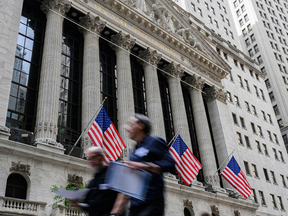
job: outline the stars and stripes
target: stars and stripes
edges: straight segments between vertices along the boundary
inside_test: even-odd
[[[105,159],[106,163],[109,163],[109,161],[116,161],[121,154],[122,150],[127,147],[126,146],[123,141],[114,125],[107,114],[103,106],[100,111],[88,132],[88,134],[95,146],[102,147],[105,153]]]
[[[244,174],[240,168],[233,155],[230,161],[223,171],[222,170],[221,174],[234,188],[246,198],[250,195],[252,190],[250,185],[247,180]]]
[[[171,147],[169,148],[170,153],[176,164],[176,170],[179,175],[186,185],[190,185],[197,175],[198,175],[199,171],[202,167],[200,163],[193,154],[191,150],[189,149],[180,136],[181,135],[178,135]]]

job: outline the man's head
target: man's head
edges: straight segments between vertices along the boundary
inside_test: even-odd
[[[92,167],[96,169],[101,168],[103,165],[104,156],[104,152],[102,148],[101,147],[91,146],[93,147],[89,147],[86,151],[86,156],[91,166]]]
[[[128,121],[128,123],[125,127],[126,130],[128,131],[130,139],[131,139],[137,142],[141,140],[143,136],[150,133],[152,126],[150,119],[146,116],[142,114],[135,114],[135,116],[131,116]]]

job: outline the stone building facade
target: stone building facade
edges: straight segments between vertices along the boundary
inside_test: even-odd
[[[87,182],[91,177],[91,172],[82,156],[83,150],[92,145],[86,134],[69,157],[67,154],[83,130],[87,128],[97,109],[105,97],[104,107],[127,146],[122,156],[125,160],[136,144],[129,140],[123,127],[129,117],[135,113],[142,113],[151,118],[153,125],[153,135],[162,137],[169,141],[181,129],[181,137],[199,160],[203,168],[191,186],[185,186],[174,176],[166,174],[166,215],[199,215],[203,210],[218,215],[256,215],[259,205],[250,198],[246,200],[234,191],[227,182],[219,177],[217,169],[221,164],[225,164],[229,154],[235,149],[235,157],[242,169],[249,167],[253,160],[259,160],[276,168],[275,175],[284,177],[284,183],[273,184],[269,189],[261,175],[261,187],[267,187],[266,196],[275,191],[275,200],[279,196],[283,206],[287,205],[287,192],[283,189],[288,173],[286,164],[287,154],[282,155],[283,161],[276,161],[257,154],[257,148],[246,149],[240,141],[246,127],[240,128],[235,122],[235,115],[243,114],[245,101],[262,106],[265,113],[271,113],[272,106],[269,101],[258,99],[257,95],[248,95],[230,79],[239,73],[263,91],[263,97],[268,97],[264,86],[264,77],[258,69],[258,65],[252,62],[237,49],[218,36],[200,21],[170,1],[153,0],[135,1],[100,0],[95,1],[83,0],[46,0],[42,1],[30,0],[6,0],[1,2],[1,36],[0,41],[1,91],[0,120],[1,138],[0,213],[6,215],[12,214],[59,215],[79,214],[65,207],[52,208],[53,195],[50,191],[52,185],[64,186],[68,184],[78,185]],[[256,135],[248,131],[249,118],[264,131],[264,127],[279,137],[280,130],[272,124],[263,125],[257,116],[246,114],[247,136],[252,141]],[[285,207],[273,211],[267,203],[270,215],[285,214]],[[283,151],[284,143],[279,138],[276,155]],[[251,71],[259,79],[251,81],[249,73],[242,72],[242,65],[245,71]],[[253,189],[260,183],[251,176],[250,182]],[[13,185],[12,179],[23,179],[21,185]],[[232,102],[226,91],[235,93]],[[220,55],[222,52],[226,53],[223,59]],[[271,115],[271,120],[275,122],[275,116]],[[262,142],[267,135],[260,136]],[[260,215],[266,215],[261,208]]]

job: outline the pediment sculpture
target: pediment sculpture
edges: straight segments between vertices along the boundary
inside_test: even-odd
[[[197,49],[202,52],[206,52],[205,51],[199,41],[196,40],[191,33],[191,30],[189,28],[185,29],[186,28],[182,28],[176,31],[177,36],[178,35],[187,43],[191,45],[193,48]]]
[[[145,0],[123,0],[124,3],[128,4],[128,5],[137,9],[144,12],[145,13],[147,13],[146,2]]]

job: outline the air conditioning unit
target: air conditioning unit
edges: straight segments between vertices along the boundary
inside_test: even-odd
[[[11,137],[10,135],[9,139],[11,140],[22,143],[30,145],[34,145],[34,134],[33,132],[18,128],[14,127],[11,127],[10,130]]]

